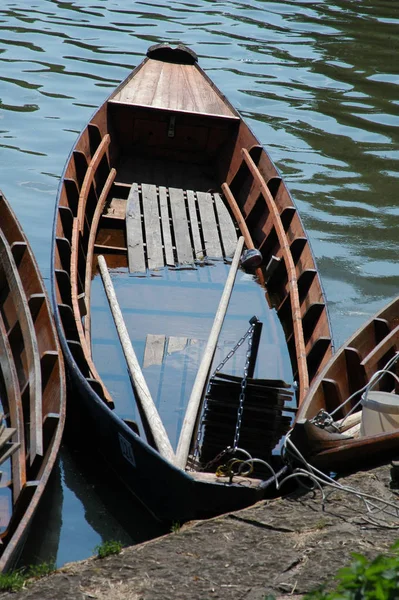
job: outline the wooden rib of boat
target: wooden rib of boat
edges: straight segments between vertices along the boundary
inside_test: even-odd
[[[389,372],[399,375],[399,296],[366,323],[340,348],[316,378],[297,414],[297,421],[291,434],[292,441],[312,465],[334,471],[347,471],[366,466],[373,461],[398,458],[399,452],[399,383],[391,374],[383,374],[379,379],[378,372],[388,366]]]
[[[210,364],[200,363],[195,384],[201,396],[191,403],[183,420],[188,382],[195,356],[204,351],[204,357],[222,356],[228,341],[215,330],[223,321],[224,280],[235,277],[226,273],[226,265],[234,254],[241,234],[247,249],[257,250],[261,260],[253,276],[239,273],[231,303],[240,291],[240,308],[233,308],[230,323],[247,322],[256,311],[267,312],[271,320],[263,330],[270,339],[265,353],[260,347],[258,363],[261,374],[247,380],[253,406],[244,410],[248,440],[257,439],[266,457],[290,420],[283,411],[285,398],[295,395],[301,403],[313,378],[328,360],[332,352],[329,322],[320,280],[303,226],[285,185],[269,157],[241,117],[199,67],[194,52],[182,46],[160,45],[150,48],[144,60],[97,111],[79,137],[67,161],[58,196],[54,226],[52,288],[57,326],[70,376],[77,418],[84,413],[99,447],[128,487],[160,518],[184,520],[223,512],[251,504],[265,494],[264,473],[246,477],[219,477],[200,460],[192,461],[205,388],[200,374],[208,375]],[[213,378],[208,395],[205,434],[214,453],[233,441],[240,378]],[[133,373],[142,370],[134,384],[136,396],[150,403],[132,418],[126,397],[129,391],[114,391],[125,376],[108,327],[109,309],[100,292],[98,266],[102,264],[117,287],[112,301]],[[184,433],[171,444],[169,422],[164,427],[157,414],[163,408],[166,385],[164,370],[181,358],[173,379],[182,381],[170,396],[182,400],[171,407],[179,422],[172,434]],[[288,390],[281,372],[282,352],[286,352],[297,388]],[[237,327],[229,333],[233,346],[244,331]],[[210,328],[217,306],[213,301],[222,297],[210,335]],[[274,364],[266,375],[262,370],[268,361]],[[276,340],[281,329],[283,349]],[[140,351],[143,361],[135,356],[134,347]]]
[[[28,530],[56,459],[61,441],[65,418],[66,389],[63,356],[59,344],[49,300],[34,257],[21,227],[4,196],[0,193],[0,276],[1,280],[0,311],[0,394],[1,410],[0,433],[0,504],[0,571],[5,571],[14,565],[23,547]]]

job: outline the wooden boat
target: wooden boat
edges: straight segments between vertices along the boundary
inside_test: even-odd
[[[237,427],[237,411],[243,376],[225,371],[211,378],[205,406],[205,424],[201,412],[212,356],[219,362],[248,327],[248,321],[257,310],[268,321],[262,335],[256,372],[247,373],[248,392],[251,398],[240,427],[241,438],[268,459],[277,440],[288,428],[292,414],[283,411],[285,398],[303,400],[310,382],[331,356],[331,335],[322,289],[307,237],[289,193],[270,158],[238,114],[200,68],[194,53],[182,46],[160,45],[150,48],[144,60],[97,111],[79,137],[66,164],[58,196],[54,228],[52,288],[57,326],[70,376],[76,423],[85,415],[93,440],[126,484],[158,518],[183,520],[216,514],[248,505],[265,496],[265,473],[256,469],[250,478],[214,472],[221,461],[214,460],[233,440]],[[135,397],[150,403],[132,414],[124,360],[113,339],[116,335],[98,271],[100,264],[105,278],[109,268],[112,276],[108,290],[126,355],[130,355]],[[246,246],[260,262],[253,276],[240,272],[225,321],[221,304],[227,305],[239,258],[237,235],[244,237]],[[198,458],[200,424],[205,427],[204,438]],[[165,404],[178,418],[160,415]],[[190,384],[194,388],[183,419]],[[282,371],[286,354],[289,376]],[[164,372],[170,368],[174,374],[167,379]],[[226,265],[234,254],[228,276]],[[205,352],[198,367],[198,353]],[[118,288],[112,297],[112,283]]]
[[[0,312],[0,388],[1,411],[0,432],[0,498],[1,506],[0,553],[0,572],[13,566],[23,548],[31,521],[41,498],[56,458],[61,441],[65,417],[66,389],[63,356],[58,340],[48,297],[33,254],[17,220],[4,196],[0,192],[0,273],[1,281]]]
[[[316,378],[306,398],[299,409],[296,423],[291,434],[291,440],[312,465],[334,471],[347,471],[366,466],[373,461],[398,458],[399,452],[399,380],[390,373],[399,375],[399,296],[371,319],[340,348]]]

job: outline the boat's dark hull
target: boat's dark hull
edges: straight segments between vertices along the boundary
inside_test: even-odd
[[[264,487],[247,487],[241,484],[219,484],[196,481],[190,474],[173,466],[136,434],[111,410],[100,400],[77,370],[70,370],[68,417],[69,426],[67,432],[76,439],[76,435],[84,436],[84,445],[89,444],[96,448],[128,489],[157,519],[168,522],[190,520],[210,517],[226,512],[237,510],[253,504],[266,496],[274,496],[277,492],[274,482],[268,480]],[[66,346],[65,351],[67,356],[69,350]]]
[[[117,403],[98,374],[91,346],[91,283],[97,272],[98,255],[104,255],[109,268],[149,273],[155,268],[157,281],[163,269],[172,264],[172,268],[204,260],[202,255],[221,258],[232,257],[227,246],[235,248],[237,231],[241,230],[247,246],[260,248],[262,264],[255,272],[263,288],[262,301],[276,311],[281,324],[297,388],[298,401],[302,401],[309,384],[331,355],[332,347],[328,316],[321,285],[308,241],[288,191],[269,157],[241,118],[184,50],[177,55],[166,48],[165,53],[155,50],[117,89],[93,117],[78,139],[67,161],[59,190],[54,223],[52,289],[56,321],[72,386],[72,401],[77,421],[83,407],[96,445],[131,491],[161,519],[184,520],[223,512],[249,505],[263,497],[266,489],[258,480],[222,485],[219,479],[190,474],[162,457],[143,436],[138,436],[112,409]],[[207,210],[200,207],[204,200],[210,201],[217,251],[212,250],[205,228],[209,226]],[[128,227],[135,227],[135,237],[129,238]],[[166,328],[166,313],[160,327]],[[201,237],[199,251],[195,240]],[[166,206],[166,219],[161,211]]]

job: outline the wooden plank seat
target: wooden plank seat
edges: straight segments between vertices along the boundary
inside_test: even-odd
[[[133,183],[130,190],[126,205],[126,232],[129,269],[131,273],[144,272],[148,269],[157,269],[167,266],[193,266],[199,260],[231,257],[234,252],[237,238],[236,229],[228,211],[219,194],[212,192],[198,192],[176,188]]]

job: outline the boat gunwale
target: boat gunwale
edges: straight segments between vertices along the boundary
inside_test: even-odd
[[[15,554],[18,548],[22,545],[27,534],[27,530],[39,503],[57,458],[62,439],[66,416],[66,382],[64,358],[53,315],[52,304],[36,259],[28,240],[16,215],[4,194],[0,190],[0,202],[4,203],[5,210],[9,213],[7,218],[11,219],[20,239],[25,245],[26,256],[31,270],[35,272],[36,279],[44,299],[47,324],[47,334],[51,341],[51,352],[57,354],[53,369],[57,363],[58,372],[57,377],[57,422],[47,443],[43,448],[43,454],[36,469],[40,466],[38,473],[41,477],[37,480],[27,479],[19,497],[13,503],[13,511],[10,522],[11,529],[5,532],[5,539],[0,556],[0,573],[12,567],[16,558]],[[35,488],[21,517],[15,514],[15,509],[18,513],[23,491],[33,481]],[[22,280],[22,289],[28,302],[27,285]],[[42,428],[48,415],[53,413],[42,414]],[[11,250],[10,240],[5,231],[5,236],[8,246]],[[34,322],[35,337],[37,337],[37,328]],[[42,374],[42,364],[40,360],[40,370]],[[20,267],[16,265],[18,273]],[[16,517],[20,519],[15,522]],[[22,444],[22,449],[26,446]]]
[[[394,444],[399,442],[399,430],[395,431],[388,431],[356,438],[338,440],[330,446],[313,448],[311,442],[305,442],[308,447],[306,451],[308,461],[312,464],[321,468],[333,467],[345,470],[352,470],[351,466],[357,457],[360,450],[375,447],[375,458],[394,449]],[[376,320],[383,318],[383,316],[396,308],[396,312],[392,316],[390,326],[393,320],[397,322],[395,329],[399,326],[399,296],[396,296],[373,315],[350,336],[337,350],[317,376],[309,390],[306,400],[298,411],[292,431],[295,437],[297,424],[301,426],[315,417],[318,411],[312,410],[312,404],[317,393],[321,389],[324,402],[324,410],[326,406],[326,395],[323,390],[323,381],[333,381],[338,384],[339,378],[332,379],[328,376],[331,370],[334,369],[335,363],[341,359],[347,349],[357,350],[358,344],[365,335],[365,331],[371,327]],[[385,352],[394,351],[399,354],[399,340],[397,337]],[[392,335],[393,329],[389,330],[377,344],[381,344]],[[372,370],[374,374],[378,369],[378,360]],[[371,449],[368,455],[371,461],[373,458],[373,453]],[[347,364],[345,376],[350,379]],[[331,410],[339,406],[332,406]]]

